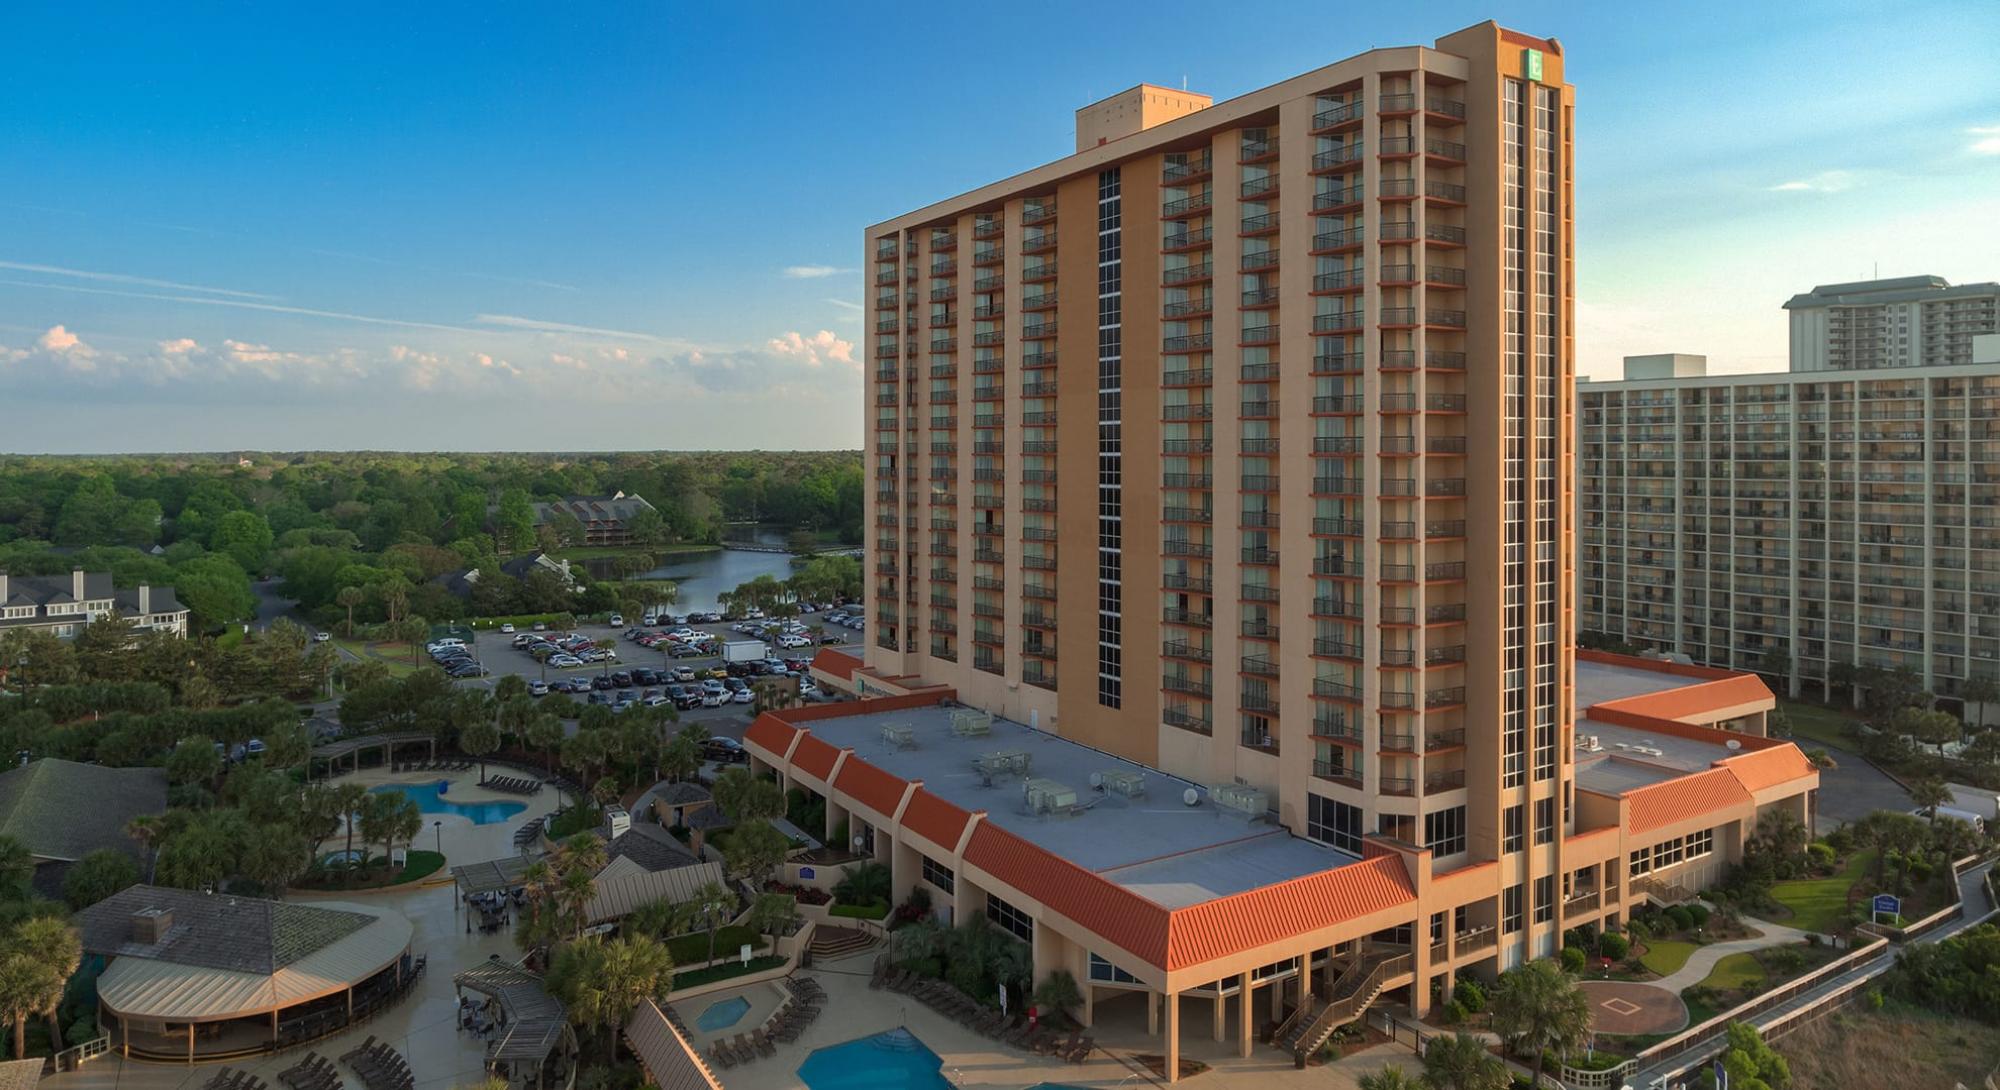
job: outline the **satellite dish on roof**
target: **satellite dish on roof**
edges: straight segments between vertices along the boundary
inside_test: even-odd
[[[1200,798],[1198,791],[1194,788],[1190,787],[1185,789],[1182,795],[1182,800],[1185,806],[1192,807],[1199,806]]]
[[[1102,772],[1091,772],[1088,778],[1090,786],[1094,789],[1102,789],[1104,782],[1104,778]]]
[[[1741,741],[1734,739],[1729,739],[1724,742],[1726,748],[1733,751],[1741,749]]]

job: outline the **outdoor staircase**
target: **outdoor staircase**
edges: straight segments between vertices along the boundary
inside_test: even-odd
[[[1649,897],[1656,905],[1663,907],[1687,903],[1695,900],[1697,896],[1695,892],[1677,884],[1648,876],[1631,880],[1630,888],[1633,895]]]
[[[1349,963],[1333,983],[1323,1005],[1308,997],[1280,1026],[1272,1038],[1277,1046],[1293,1053],[1296,1068],[1304,1068],[1307,1061],[1338,1028],[1359,1018],[1394,978],[1413,969],[1413,955],[1390,948],[1364,948]]]
[[[807,950],[814,963],[843,958],[871,949],[877,944],[878,940],[874,934],[864,930],[820,924],[815,928]]]

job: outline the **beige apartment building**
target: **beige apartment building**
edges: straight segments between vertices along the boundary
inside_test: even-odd
[[[1784,373],[1706,375],[1699,365],[1663,372],[1654,356],[1629,359],[1625,381],[1580,383],[1581,627],[1651,652],[1678,653],[1714,666],[1762,670],[1774,651],[1789,660],[1792,695],[1852,668],[1911,669],[1935,692],[1952,695],[1970,676],[2000,677],[2000,402],[2000,329],[1989,294],[1980,318],[1952,333],[1966,344],[1957,364],[1920,366],[1921,357],[1865,368],[1829,367],[1810,339]],[[1800,300],[1846,298],[1869,312],[1912,292],[1959,307],[1979,294],[1955,295],[1935,276],[1817,288],[1788,302],[1797,353]],[[1939,339],[1942,319],[1923,319]]]
[[[1634,899],[1696,888],[1774,806],[1809,817],[1816,776],[1795,747],[1760,737],[1771,695],[1753,678],[1573,652],[1572,98],[1560,43],[1483,23],[1424,46],[1376,49],[1225,102],[1146,84],[1077,112],[1075,155],[870,227],[864,238],[873,332],[866,341],[870,641],[864,662],[824,653],[815,672],[869,700],[762,716],[745,738],[754,763],[827,800],[828,819],[896,869],[898,896],[923,885],[948,919],[980,914],[1034,946],[1036,973],[1064,966],[1086,983],[1086,1008],[1138,995],[1175,1071],[1182,997],[1207,1000],[1215,1037],[1249,1049],[1252,993],[1268,993],[1282,1047],[1307,1050],[1382,994],[1422,1011],[1457,971],[1492,973],[1557,949],[1562,929],[1620,919]]]

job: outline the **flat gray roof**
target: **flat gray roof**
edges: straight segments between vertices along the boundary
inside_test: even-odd
[[[815,720],[804,725],[816,736],[904,780],[921,780],[926,790],[965,810],[986,810],[988,822],[1171,909],[1355,863],[1356,857],[1290,834],[1285,828],[1215,805],[1206,785],[1193,783],[1016,722],[994,718],[988,736],[967,738],[953,733],[951,708],[932,706]],[[975,766],[982,754],[1015,749],[1030,756],[1029,778],[1051,778],[1073,789],[1083,812],[1070,816],[1035,814],[1028,809],[1021,775],[1002,775],[988,783]],[[1144,780],[1144,795],[1134,799],[1090,787],[1093,772],[1137,772]],[[900,749],[883,740],[881,727],[893,724],[909,726],[915,745]],[[1199,805],[1185,806],[1181,797],[1190,787],[1199,791]]]
[[[1593,662],[1578,659],[1575,664],[1576,707],[1579,711],[1600,703],[1700,684],[1702,680],[1642,668]]]
[[[1726,735],[1719,731],[1716,743],[1662,734],[1586,718],[1577,720],[1574,733],[1578,742],[1575,779],[1578,787],[1611,796],[1688,774],[1709,770],[1714,762],[1732,755]],[[1597,738],[1599,749],[1588,748],[1590,738]]]

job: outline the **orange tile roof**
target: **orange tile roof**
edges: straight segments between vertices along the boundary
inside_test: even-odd
[[[1606,702],[1592,707],[1643,715],[1666,720],[1679,720],[1698,717],[1723,710],[1761,702],[1774,702],[1774,697],[1763,681],[1754,675],[1738,674],[1730,677]]]
[[[887,818],[894,819],[908,786],[907,782],[861,759],[851,756],[841,765],[838,778],[834,786],[854,800]]]
[[[971,819],[970,813],[925,790],[919,789],[910,799],[901,818],[901,826],[922,836],[947,851],[955,851],[966,825]]]
[[[820,670],[852,682],[854,673],[864,665],[863,660],[847,653],[828,648],[823,648],[817,652],[811,663],[812,669]]]
[[[1817,769],[1795,744],[1785,744],[1756,752],[1746,753],[1725,759],[1719,763],[1732,772],[1747,791],[1756,792],[1813,774]]]
[[[1415,901],[1415,891],[1401,857],[1383,856],[1172,911],[1165,969],[1172,971],[1283,940]]]
[[[755,744],[780,759],[786,757],[794,738],[800,731],[784,722],[771,713],[765,713],[758,716],[744,733],[744,742]]]
[[[840,750],[809,732],[798,741],[791,759],[792,768],[806,773],[822,781],[827,781],[834,771]]]
[[[1073,921],[1148,964],[1168,968],[1169,913],[1164,908],[1096,874],[1048,852],[988,822],[978,824],[964,852],[965,861],[987,872],[997,879],[1036,898],[1049,909]]]
[[[1734,806],[1744,806],[1752,802],[1751,794],[1728,768],[1720,767],[1636,789],[1625,796],[1629,804],[1629,834],[1640,834],[1686,819]]]

